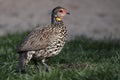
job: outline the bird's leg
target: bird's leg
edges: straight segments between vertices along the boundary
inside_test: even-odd
[[[35,64],[34,67],[35,71],[39,71],[39,65],[37,61],[35,60],[33,60],[34,64]]]
[[[45,71],[48,71],[49,66],[45,63],[45,59],[42,60],[43,67]]]

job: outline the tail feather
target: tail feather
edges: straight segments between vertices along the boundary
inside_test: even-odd
[[[27,51],[29,52],[25,52],[19,53],[18,66],[18,70],[21,72],[25,72],[25,67],[31,59],[33,55],[35,52],[36,51]]]

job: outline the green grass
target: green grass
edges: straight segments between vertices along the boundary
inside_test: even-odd
[[[15,72],[17,63],[18,55],[16,52],[16,47],[17,45],[21,40],[25,34],[11,34],[13,35],[9,35],[1,37],[0,38],[0,80],[120,80],[120,42],[119,40],[99,41],[94,40],[82,37],[76,39],[71,41],[68,41],[63,49],[60,54],[54,57],[47,60],[47,63],[50,67],[51,68],[49,72],[46,72],[41,69],[40,71],[35,73],[34,68],[33,70],[33,65],[31,62],[27,67],[27,72],[26,74],[22,74],[18,73]]]

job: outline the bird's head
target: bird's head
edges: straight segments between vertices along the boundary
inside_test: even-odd
[[[58,6],[59,7],[54,8],[52,12],[52,19],[53,17],[52,21],[54,19],[56,21],[61,21],[63,17],[67,14],[69,15],[71,14],[67,11],[68,10],[62,7]]]

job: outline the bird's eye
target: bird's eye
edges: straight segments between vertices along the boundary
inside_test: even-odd
[[[61,13],[63,13],[63,10],[58,11]]]

